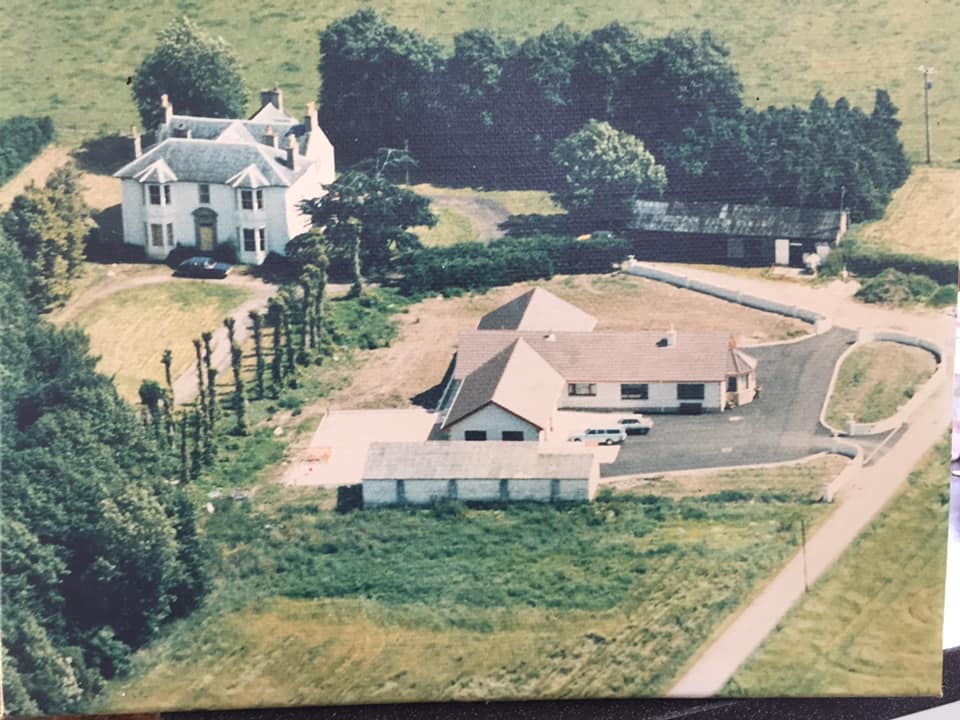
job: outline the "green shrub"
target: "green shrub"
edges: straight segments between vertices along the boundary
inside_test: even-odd
[[[48,117],[15,116],[0,122],[0,184],[13,177],[43,149],[54,137],[53,121]]]
[[[930,297],[927,301],[928,304],[935,307],[939,307],[956,305],[957,301],[958,289],[956,285],[941,285]]]
[[[875,277],[865,280],[856,294],[857,298],[867,303],[879,303],[897,306],[928,302],[932,300],[934,295],[941,293],[941,287],[936,282],[926,275],[914,274],[906,274],[894,269],[887,269]]]
[[[839,266],[846,266],[848,271],[862,277],[873,277],[879,275],[888,269],[893,269],[905,274],[923,275],[941,285],[956,286],[958,279],[958,266],[956,262],[947,261],[911,254],[889,252],[874,248],[862,246],[854,242],[848,242],[837,248],[820,268],[821,273],[839,272]]]

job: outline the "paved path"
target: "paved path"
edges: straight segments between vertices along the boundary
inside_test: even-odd
[[[907,421],[906,429],[887,451],[840,492],[837,509],[808,541],[806,551],[807,582],[811,586],[840,556],[860,533],[898,492],[908,476],[923,456],[940,438],[949,423],[952,392],[952,372],[941,372],[933,377],[929,402],[918,407]],[[804,559],[799,552],[720,635],[707,645],[704,651],[671,688],[668,695],[674,697],[704,697],[715,695],[762,643],[786,614],[804,595]],[[938,343],[946,354],[943,361],[951,364],[954,345],[955,321],[945,312],[907,312],[863,305],[853,300],[850,287],[838,282],[819,288],[797,284],[749,279],[683,267],[682,274],[721,286],[811,309],[830,318],[835,325],[850,328],[891,329],[910,333]]]

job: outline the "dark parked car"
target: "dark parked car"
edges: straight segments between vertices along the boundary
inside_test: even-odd
[[[226,277],[230,272],[232,268],[230,264],[216,261],[210,257],[202,256],[197,256],[185,260],[176,267],[175,275],[185,277],[204,278],[221,279]]]

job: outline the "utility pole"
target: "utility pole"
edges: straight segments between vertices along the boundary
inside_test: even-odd
[[[807,570],[806,546],[805,523],[804,519],[802,517],[800,521],[802,544],[803,575],[804,579],[804,588],[805,592],[809,592]]]
[[[922,73],[924,86],[924,103],[925,125],[926,149],[926,163],[931,165],[931,127],[929,109],[929,90],[933,87],[928,77],[936,72],[934,68],[923,65],[918,67],[918,71]]]

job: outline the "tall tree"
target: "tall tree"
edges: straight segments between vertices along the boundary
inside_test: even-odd
[[[618,22],[615,22],[593,31],[582,40],[577,51],[576,64],[571,73],[571,100],[575,115],[581,123],[591,119],[608,121],[618,128],[628,124],[630,119],[624,116],[622,104],[625,96],[629,95],[630,89],[627,84],[637,72],[637,65],[644,59],[647,48],[641,36]]]
[[[247,94],[240,72],[238,60],[224,40],[207,34],[184,16],[173,21],[159,33],[156,47],[147,55],[134,73],[131,87],[133,98],[145,128],[152,129],[162,123],[164,111],[160,104],[161,95],[166,94],[178,114],[231,118],[244,117],[247,101]]]
[[[164,367],[164,373],[171,404],[173,404],[175,400],[174,390],[172,376],[172,349],[164,349],[161,361]]]
[[[23,193],[15,197],[8,212],[3,216],[3,228],[7,237],[17,245],[30,265],[32,279],[31,296],[44,308],[62,303],[69,297],[72,280],[82,272],[86,238],[92,225],[90,210],[83,199],[78,172],[72,163],[54,172],[43,187],[32,185]]]
[[[408,143],[416,149],[431,140],[424,128],[424,110],[433,105],[437,69],[442,65],[442,54],[438,42],[426,40],[413,31],[402,30],[386,22],[373,9],[362,9],[327,26],[320,36],[320,75],[323,79],[319,99],[321,120],[340,156],[348,164],[372,154],[381,146],[402,147]]]
[[[438,220],[430,210],[430,201],[408,189],[400,187],[389,181],[386,176],[389,166],[379,161],[343,172],[332,184],[325,187],[326,195],[304,202],[303,209],[311,218],[314,227],[322,228],[325,244],[332,254],[349,258],[353,269],[355,294],[362,292],[365,276],[371,272],[387,270],[393,252],[419,247],[419,242],[409,228],[417,226],[434,226]]]
[[[562,189],[554,195],[556,201],[568,210],[575,222],[585,224],[584,229],[623,229],[633,214],[635,201],[642,198],[660,198],[667,186],[667,177],[664,169],[638,139],[626,133],[616,130],[607,123],[592,120],[581,129],[556,144],[552,157],[562,176]]]
[[[265,396],[265,370],[266,366],[263,348],[263,316],[258,310],[250,310],[249,317],[251,321],[252,334],[254,342],[255,358],[255,382],[257,390],[257,398],[262,400]]]

